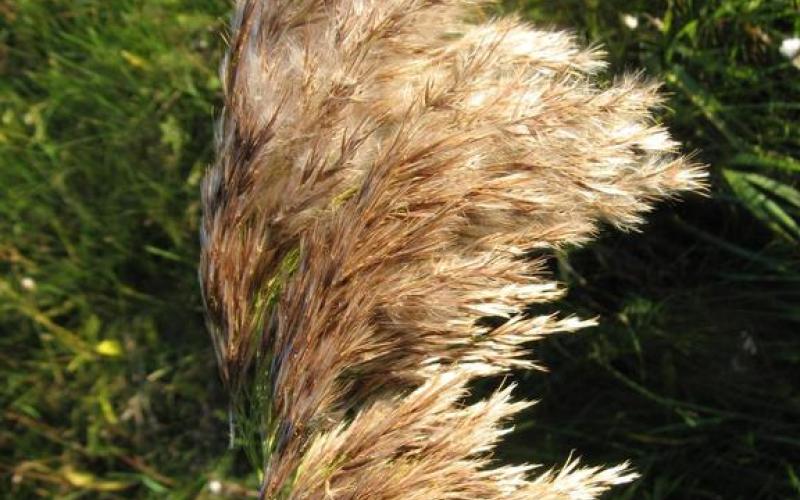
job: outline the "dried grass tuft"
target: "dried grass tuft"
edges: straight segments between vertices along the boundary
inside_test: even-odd
[[[598,48],[581,48],[567,32],[537,30],[512,17],[477,23],[483,1],[427,0],[241,0],[236,4],[230,48],[222,68],[226,106],[219,126],[218,159],[204,181],[201,276],[212,335],[223,377],[235,397],[251,389],[254,370],[265,374],[266,409],[261,421],[266,443],[263,495],[268,498],[488,498],[593,498],[612,485],[633,479],[625,465],[606,469],[580,468],[572,459],[560,470],[534,475],[531,466],[499,466],[491,461],[492,448],[508,429],[504,422],[529,403],[511,402],[512,385],[475,404],[464,403],[469,380],[518,368],[535,368],[524,345],[551,333],[579,330],[593,322],[572,317],[525,315],[526,305],[557,300],[563,292],[545,271],[542,252],[589,241],[603,222],[625,229],[636,227],[656,199],[702,188],[703,169],[677,154],[677,145],[650,114],[660,103],[656,84],[633,74],[603,88],[595,82],[605,63]],[[496,328],[478,320],[489,315],[504,321]]]

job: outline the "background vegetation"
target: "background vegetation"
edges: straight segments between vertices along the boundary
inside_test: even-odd
[[[199,179],[212,154],[212,117],[220,102],[216,68],[228,6],[227,0],[114,0],[113,5],[97,0],[0,0],[0,381],[0,492],[9,498],[188,497],[240,492],[255,479],[240,454],[226,451],[226,408],[203,323],[195,274]],[[712,195],[660,207],[642,234],[607,234],[598,244],[554,258],[553,268],[573,290],[560,308],[602,317],[600,328],[543,342],[536,353],[553,372],[520,374],[520,396],[542,400],[523,417],[501,452],[508,460],[558,464],[575,448],[592,464],[632,459],[644,479],[609,496],[613,498],[788,498],[800,495],[800,166],[800,63],[785,40],[800,36],[800,3],[787,0],[642,1],[638,0],[536,0],[504,3],[540,24],[574,28],[583,39],[605,45],[615,73],[639,68],[664,81],[670,97],[662,119],[713,171]]]

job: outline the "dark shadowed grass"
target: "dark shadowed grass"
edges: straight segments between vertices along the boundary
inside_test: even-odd
[[[212,120],[219,92],[216,68],[228,3],[223,0],[121,0],[116,2],[23,0],[0,2],[0,363],[2,418],[0,429],[0,491],[11,497],[196,497],[212,480],[249,475],[227,451],[226,407],[203,322],[195,274],[199,179],[212,154]],[[600,328],[547,341],[537,353],[552,372],[521,374],[519,396],[542,400],[519,421],[503,452],[509,460],[559,464],[575,448],[592,464],[632,459],[644,479],[611,495],[616,498],[787,498],[800,494],[800,294],[798,161],[800,154],[800,70],[778,51],[783,38],[800,35],[797,1],[546,1],[506,3],[537,22],[576,29],[585,39],[606,45],[615,72],[639,68],[665,81],[670,98],[662,117],[697,156],[713,167],[712,197],[661,207],[641,234],[608,236],[592,247],[560,256],[553,266],[573,289],[562,308],[602,318]]]
[[[609,54],[613,72],[639,68],[664,81],[669,98],[663,117],[680,140],[712,169],[711,198],[664,206],[653,215],[641,234],[609,234],[591,247],[561,256],[555,266],[571,289],[566,306],[585,315],[600,314],[602,326],[576,336],[553,338],[538,353],[553,372],[547,375],[523,374],[525,394],[541,400],[503,450],[510,456],[551,463],[575,448],[590,461],[602,463],[631,457],[644,479],[610,494],[610,498],[788,498],[800,495],[800,256],[798,246],[800,123],[800,58],[793,63],[779,51],[784,39],[800,35],[799,2],[689,1],[652,2],[588,1],[507,2],[534,20],[576,29],[585,39],[602,43]]]

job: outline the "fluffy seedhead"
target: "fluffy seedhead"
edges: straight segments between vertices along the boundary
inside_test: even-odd
[[[572,317],[526,315],[526,305],[557,300],[563,291],[545,271],[543,253],[590,240],[600,223],[632,229],[656,199],[701,187],[702,170],[675,153],[677,145],[650,114],[660,101],[656,84],[629,75],[601,87],[596,76],[604,67],[600,50],[579,47],[569,33],[533,29],[514,17],[481,22],[481,0],[239,0],[236,5],[229,51],[221,68],[226,102],[219,129],[217,163],[208,171],[203,190],[201,282],[218,361],[237,408],[250,404],[249,420],[255,416],[264,475],[262,494],[266,498],[405,499],[468,498],[592,498],[611,485],[632,479],[624,467],[581,469],[571,460],[560,470],[534,475],[530,466],[498,466],[490,461],[492,448],[506,430],[502,423],[528,403],[513,403],[509,386],[482,402],[466,404],[467,384],[475,378],[534,366],[524,345],[551,333],[577,330],[593,322]]]

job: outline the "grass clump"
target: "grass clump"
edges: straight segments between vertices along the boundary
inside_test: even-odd
[[[0,362],[2,421],[0,428],[0,490],[10,497],[197,497],[209,481],[240,472],[228,454],[226,406],[203,323],[196,277],[199,181],[212,155],[212,121],[220,91],[216,68],[222,43],[218,34],[231,6],[224,0],[176,0],[120,1],[0,0]],[[671,97],[662,118],[677,137],[713,168],[713,196],[657,211],[643,234],[609,236],[591,248],[562,255],[552,264],[571,288],[567,309],[604,318],[599,328],[574,337],[545,340],[537,353],[553,373],[526,377],[516,395],[543,401],[524,415],[503,450],[508,459],[557,463],[574,448],[595,464],[632,459],[643,479],[612,493],[612,498],[788,498],[800,494],[800,377],[797,159],[800,155],[799,82],[797,63],[780,52],[782,41],[800,35],[797,1],[505,1],[534,22],[575,29],[587,40],[604,44],[615,72],[643,67],[647,75],[664,80]],[[235,494],[236,486],[223,482],[219,489]]]
[[[157,495],[193,491],[204,484],[202,477],[224,449],[223,404],[204,328],[196,283],[198,184],[212,147],[211,119],[219,86],[215,71],[221,18],[227,11],[227,2],[123,1],[112,6],[100,1],[24,1],[0,3],[0,270],[0,360],[2,411],[0,469],[3,489],[16,498],[31,496]]]

